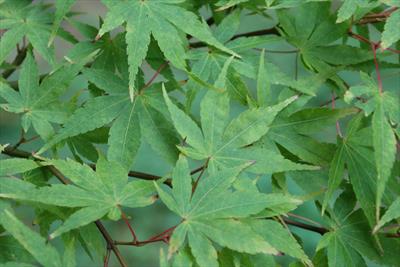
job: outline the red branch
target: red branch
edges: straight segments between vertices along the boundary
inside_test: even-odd
[[[126,215],[121,211],[121,216],[128,228],[133,238],[133,242],[137,242],[138,240],[136,235],[135,232],[130,224],[128,219]]]
[[[120,241],[115,241],[115,245],[119,245],[136,246],[136,247],[145,245],[150,243],[159,242],[164,242],[168,244],[169,240],[170,237],[173,231],[177,226],[172,226],[174,227],[171,227],[161,233],[154,236],[146,240],[142,241],[135,240],[133,241],[128,242]]]
[[[159,66],[159,67],[154,74],[150,79],[143,87],[140,91],[142,91],[150,86],[153,82],[158,76],[165,67],[168,66],[169,62],[170,61],[167,61],[165,62]]]

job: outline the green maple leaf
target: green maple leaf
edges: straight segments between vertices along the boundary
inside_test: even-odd
[[[173,104],[164,89],[164,97],[173,122],[177,131],[189,146],[181,146],[177,147],[186,155],[197,160],[207,159],[208,165],[211,169],[217,169],[221,167],[231,167],[252,160],[256,160],[256,163],[248,169],[256,173],[270,173],[288,170],[315,169],[315,167],[306,165],[297,164],[283,158],[280,154],[255,146],[250,146],[267,133],[271,124],[278,112],[294,101],[297,97],[290,98],[272,107],[254,108],[245,111],[229,123],[229,98],[226,91],[218,92],[210,90],[204,97],[201,103],[201,108],[200,112],[202,129],[200,129],[194,121],[174,104]],[[216,82],[213,87],[220,91],[225,89],[225,75],[228,63],[225,66],[219,78]]]
[[[393,93],[387,91],[383,92],[380,91],[377,84],[371,77],[366,74],[361,72],[361,78],[364,84],[351,87],[345,95],[345,101],[353,104],[363,109],[365,114],[368,115],[373,112],[372,119],[372,132],[375,162],[377,171],[377,183],[376,208],[379,209],[382,196],[385,190],[385,187],[391,173],[391,170],[395,161],[396,151],[396,140],[394,130],[392,129],[391,122],[394,126],[400,122],[400,112],[396,97]],[[379,215],[379,210],[377,210],[377,215]]]
[[[190,147],[184,146],[178,147],[182,152],[190,157],[198,160],[207,159],[210,169],[217,169],[221,167],[231,167],[237,164],[241,164],[250,160],[257,160],[256,164],[249,169],[257,173],[269,173],[278,172],[286,170],[315,169],[315,167],[304,165],[294,163],[271,151],[254,146],[248,146],[258,140],[267,133],[270,124],[278,112],[290,103],[296,99],[294,98],[289,99],[275,106],[264,108],[249,109],[241,114],[235,119],[228,124],[229,105],[229,99],[226,93],[217,93],[210,90],[204,97],[201,104],[201,113],[202,131],[191,118],[173,104],[164,90],[164,97],[176,129],[181,136]]]
[[[378,170],[375,161],[377,152],[372,150],[373,142],[373,137],[370,128],[362,129],[362,115],[357,115],[349,124],[346,136],[340,140],[329,169],[328,191],[325,196],[323,207],[326,207],[336,189],[341,185],[346,165],[349,178],[356,196],[371,226],[375,225],[377,220],[375,212],[382,198],[384,203],[392,203],[394,197],[399,193],[395,185],[388,187],[385,192],[382,188],[388,182],[392,183],[395,181],[390,181],[388,176],[384,181],[378,179]],[[379,195],[379,203],[377,200]]]
[[[252,97],[249,89],[241,76],[252,79],[256,79],[261,76],[265,85],[283,85],[291,87],[300,92],[310,95],[314,94],[310,88],[313,86],[305,85],[291,78],[287,75],[277,66],[271,62],[264,63],[264,52],[260,56],[260,64],[259,69],[255,68],[256,62],[254,62],[254,48],[261,47],[266,44],[279,42],[284,40],[282,38],[275,35],[256,36],[248,37],[241,37],[232,39],[239,28],[240,24],[240,12],[236,11],[224,18],[214,31],[215,38],[224,43],[226,47],[242,55],[240,59],[235,58],[229,59],[229,55],[214,49],[202,50],[193,50],[189,51],[189,58],[194,62],[191,69],[191,73],[202,80],[208,82],[217,80],[227,61],[231,60],[230,66],[226,72],[226,87],[229,94],[232,98],[237,99],[245,105]],[[199,88],[196,79],[190,79],[187,87],[196,93],[197,90],[193,90]],[[200,87],[205,85],[200,83]],[[261,59],[263,60],[261,65]]]
[[[266,194],[250,191],[232,191],[231,186],[242,169],[248,165],[220,170],[202,178],[198,184],[194,193],[192,195],[192,181],[187,161],[184,156],[180,156],[172,175],[172,192],[167,192],[155,184],[159,195],[161,199],[169,209],[181,217],[183,221],[179,225],[174,231],[170,241],[169,254],[173,253],[179,249],[187,239],[193,255],[200,266],[218,266],[217,253],[211,241],[217,243],[223,247],[227,247],[233,250],[252,254],[261,253],[275,254],[279,252],[252,229],[248,222],[240,219],[256,214],[269,207],[291,203],[299,204],[298,200],[279,194]]]
[[[397,266],[396,255],[400,247],[400,241],[393,238],[388,238],[383,235],[373,237],[371,234],[371,228],[365,216],[359,209],[355,208],[356,202],[352,192],[347,190],[336,200],[334,208],[330,212],[330,217],[326,219],[332,230],[324,235],[317,246],[317,251],[325,247],[327,248],[328,262],[329,266],[366,266],[365,259],[366,258],[381,265],[393,266]],[[379,247],[376,242],[380,243]]]
[[[280,25],[284,32],[285,37],[287,41],[299,49],[303,60],[306,66],[319,71],[323,71],[330,65],[350,65],[368,61],[373,59],[373,55],[370,50],[366,50],[343,44],[331,44],[335,41],[345,36],[348,28],[348,23],[344,22],[336,24],[334,15],[330,13],[330,3],[308,3],[294,9],[279,10],[278,14]],[[334,80],[338,80],[338,77],[329,77]]]
[[[84,64],[90,60],[96,52],[96,51],[75,63],[66,63],[47,76],[39,83],[39,78],[37,65],[31,52],[28,52],[25,60],[22,65],[20,76],[18,81],[19,89],[19,93],[12,88],[6,83],[0,80],[0,96],[4,98],[8,103],[0,105],[5,111],[22,114],[22,127],[26,133],[31,125],[44,140],[48,140],[55,132],[51,123],[64,123],[67,119],[71,112],[72,107],[70,105],[61,103],[59,99],[69,86],[72,80],[84,66]]]
[[[131,98],[133,98],[133,91],[137,89],[135,82],[136,76],[139,68],[146,56],[151,35],[156,39],[160,48],[168,60],[176,67],[182,69],[186,69],[186,56],[184,43],[178,31],[182,31],[223,51],[238,56],[233,51],[225,47],[213,37],[208,28],[198,20],[197,16],[181,7],[176,4],[184,1],[169,1],[155,0],[143,1],[139,0],[119,1],[114,1],[104,0],[103,2],[109,9],[99,33],[100,36],[109,31],[126,22],[126,39],[128,55],[129,73],[129,90]]]
[[[4,61],[8,54],[15,48],[16,44],[20,42],[25,35],[32,45],[48,63],[54,65],[54,47],[48,47],[47,43],[51,34],[51,24],[53,20],[51,13],[47,11],[48,6],[42,4],[32,5],[30,1],[20,0],[22,1],[3,1],[0,5],[0,24],[2,29],[7,29],[6,33],[2,36],[0,43],[0,64]]]
[[[240,25],[240,11],[235,11],[222,20],[220,24],[215,28],[214,33],[215,37],[229,48],[236,52],[241,54],[242,58],[238,59],[232,58],[231,67],[227,69],[227,77],[226,84],[229,94],[245,104],[249,95],[249,90],[240,75],[254,79],[256,72],[252,61],[253,55],[251,49],[269,43],[281,40],[279,36],[265,36],[242,37],[232,40]],[[224,64],[229,60],[229,56],[214,49],[196,50],[189,51],[189,58],[194,61],[191,72],[204,81],[208,82],[217,80],[219,74],[223,68]],[[187,88],[198,88],[195,83],[195,80],[190,80]],[[280,71],[274,65],[268,70],[274,73]],[[276,77],[279,75],[271,75],[271,77]]]
[[[96,172],[86,165],[82,165],[72,160],[54,160],[47,162],[53,165],[75,184],[73,185],[53,185],[49,187],[44,187],[36,188],[33,184],[15,179],[0,179],[0,197],[21,200],[37,202],[50,205],[73,208],[80,208],[66,219],[63,224],[49,236],[53,238],[71,230],[88,224],[101,218],[107,214],[110,219],[116,220],[120,218],[121,212],[120,207],[142,207],[152,204],[155,200],[153,195],[154,191],[154,187],[152,183],[148,181],[134,181],[128,182],[128,178],[127,171],[119,164],[115,162],[109,162],[100,156],[96,166]]]
[[[177,151],[174,146],[178,141],[171,129],[171,124],[162,114],[168,113],[162,99],[161,91],[155,86],[146,89],[135,97],[132,103],[127,90],[128,81],[123,79],[109,71],[98,69],[84,69],[84,76],[98,87],[108,93],[108,95],[99,96],[88,100],[82,108],[77,109],[73,115],[65,122],[64,127],[37,153],[41,153],[55,144],[67,138],[82,134],[103,126],[113,121],[110,131],[110,135],[108,141],[109,146],[108,155],[108,159],[120,162],[126,169],[130,168],[141,142],[141,136],[144,136],[151,146],[157,151],[169,162],[175,162],[177,155]]]

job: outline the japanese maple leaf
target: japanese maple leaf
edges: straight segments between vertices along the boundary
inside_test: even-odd
[[[226,73],[229,62],[226,63],[218,79],[212,87],[214,90],[208,91],[202,100],[200,108],[201,128],[186,114],[175,105],[164,89],[164,97],[175,128],[189,146],[181,146],[177,147],[187,156],[198,160],[207,160],[208,166],[212,169],[217,169],[223,167],[230,167],[240,165],[246,162],[257,159],[257,162],[248,169],[256,173],[269,173],[292,170],[309,169],[315,169],[314,166],[299,164],[286,160],[283,156],[278,153],[253,144],[267,133],[270,125],[278,113],[297,98],[297,96],[292,97],[276,105],[268,107],[251,108],[243,112],[229,123],[229,97],[226,89]]]
[[[130,0],[126,1],[104,0],[102,1],[109,9],[99,33],[98,37],[122,24],[126,21],[126,38],[129,69],[129,90],[131,98],[133,99],[133,91],[136,89],[135,82],[139,67],[146,56],[151,35],[156,39],[160,48],[168,60],[176,67],[182,69],[186,69],[186,64],[185,60],[186,56],[185,47],[183,39],[180,35],[180,31],[184,32],[225,52],[235,55],[238,55],[231,50],[225,47],[216,39],[212,35],[206,25],[200,22],[195,14],[194,14],[175,4],[183,2],[179,0],[175,1],[163,0]]]
[[[19,93],[12,88],[6,83],[0,80],[0,94],[8,103],[0,105],[5,111],[16,113],[22,113],[22,127],[26,133],[32,124],[36,131],[44,140],[48,140],[55,133],[51,123],[64,123],[72,111],[72,107],[61,103],[59,98],[69,86],[72,80],[89,60],[97,53],[94,52],[75,63],[66,63],[47,76],[39,83],[38,67],[31,52],[29,50],[22,66],[20,76],[18,81],[19,89]]]
[[[300,205],[299,200],[280,194],[264,194],[260,192],[232,190],[232,184],[243,169],[247,164],[234,168],[227,168],[210,174],[201,179],[192,195],[192,181],[187,161],[184,156],[180,156],[172,175],[172,191],[168,192],[161,188],[155,183],[156,188],[161,199],[169,209],[181,217],[182,221],[174,231],[171,237],[169,251],[170,255],[178,250],[184,243],[186,239],[197,262],[200,266],[218,266],[217,257],[217,252],[213,245],[213,242],[236,251],[254,254],[258,253],[277,254],[277,250],[252,229],[248,221],[242,219],[258,213],[267,208],[277,205],[290,203]]]
[[[391,266],[396,266],[398,262],[396,259],[397,251],[399,252],[400,244],[396,238],[388,238],[383,235],[377,236],[371,235],[371,228],[366,217],[361,210],[357,208],[357,201],[351,189],[347,187],[336,200],[333,208],[329,210],[329,215],[324,217],[324,221],[329,225],[332,230],[324,234],[318,245],[316,251],[327,248],[327,258],[329,266],[367,266],[366,259],[380,265]],[[386,253],[383,256],[380,249]],[[363,165],[359,165],[357,168],[363,167]],[[356,193],[357,199],[359,198]]]
[[[163,115],[168,113],[167,109],[163,100],[160,88],[155,85],[144,90],[139,94],[134,97],[131,103],[127,89],[128,81],[109,71],[101,69],[90,68],[83,71],[85,77],[99,88],[105,91],[108,95],[102,95],[88,100],[83,107],[77,109],[69,118],[65,123],[63,128],[37,153],[41,153],[51,147],[63,140],[75,136],[88,132],[106,125],[112,122],[108,141],[109,147],[107,156],[111,160],[118,161],[127,169],[129,169],[138,150],[141,143],[141,137],[144,136],[150,145],[164,157],[169,162],[175,162],[177,157],[177,150],[175,146],[178,140],[174,131],[171,131],[172,126],[170,121]]]
[[[22,39],[25,35],[33,47],[47,61],[53,65],[54,63],[54,48],[48,46],[48,41],[50,37],[51,33],[53,18],[52,14],[47,11],[48,6],[42,4],[30,5],[31,1],[21,0],[16,1],[12,0],[9,0],[0,2],[0,29],[7,29],[6,33],[1,37],[0,44],[0,65],[8,55]]]
[[[72,215],[65,220],[63,224],[49,236],[53,238],[71,230],[88,224],[101,218],[107,214],[110,219],[116,220],[120,218],[121,214],[120,207],[141,207],[149,205],[155,202],[153,182],[140,180],[128,182],[128,172],[117,162],[107,161],[101,156],[96,165],[96,172],[92,170],[89,166],[81,164],[72,160],[52,160],[46,163],[53,165],[75,184],[69,185],[54,184],[48,187],[44,187],[36,188],[36,186],[28,182],[12,178],[8,179],[6,178],[0,179],[0,197],[19,200],[32,201],[61,207],[78,208]]]

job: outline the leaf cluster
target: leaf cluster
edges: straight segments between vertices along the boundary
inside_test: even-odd
[[[400,266],[397,255],[400,250],[400,182],[399,177],[400,101],[399,73],[400,5],[398,0],[362,1],[288,0],[101,0],[107,11],[97,25],[86,24],[76,9],[80,4],[74,0],[56,0],[52,3],[23,0],[0,0],[0,70],[0,114],[17,114],[21,131],[18,142],[2,133],[0,168],[0,266],[82,266],[80,255],[83,250],[95,264],[131,266],[119,247],[129,245],[135,254],[135,247],[160,243],[159,266],[293,266]],[[145,206],[156,219],[158,208],[169,214],[162,223],[170,228],[145,240],[139,239],[135,218],[142,216]],[[132,236],[130,241],[116,240],[117,232],[109,229],[112,224]],[[249,25],[254,22],[261,28],[251,32]]]

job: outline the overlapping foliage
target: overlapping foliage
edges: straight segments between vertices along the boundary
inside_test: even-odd
[[[140,246],[158,242],[167,243],[160,251],[159,260],[161,266],[298,266],[400,266],[397,255],[400,250],[399,107],[400,2],[395,0],[367,1],[344,0],[338,5],[337,1],[245,0],[101,0],[108,10],[97,27],[82,22],[74,8],[75,0],[55,0],[54,5],[24,0],[0,0],[0,61],[2,72],[0,91],[2,112],[20,115],[21,139],[14,143],[8,138],[1,140],[0,183],[0,266],[81,266],[75,254],[82,249],[93,259],[93,265],[103,260],[104,267],[112,261],[123,266],[134,266],[119,249],[121,245]],[[140,208],[152,207],[157,201],[178,223],[147,240],[139,240],[130,219],[140,215]],[[171,169],[160,176],[133,170],[142,153],[153,154]],[[133,241],[116,241],[102,222],[123,221]],[[60,57],[54,56],[60,42],[68,42],[71,48]],[[249,31],[243,21],[249,18],[257,19],[258,31]],[[294,72],[282,65],[280,59],[287,56],[294,58]],[[319,234],[315,244],[296,230],[301,229]],[[29,142],[35,142],[36,151],[28,151],[22,147]],[[85,83],[85,90],[76,90],[73,85],[78,80]],[[302,214],[306,206],[318,211],[308,215]],[[23,208],[33,211],[30,217],[20,215]],[[23,220],[34,221],[37,227],[29,227]],[[153,161],[154,170],[160,163]]]

